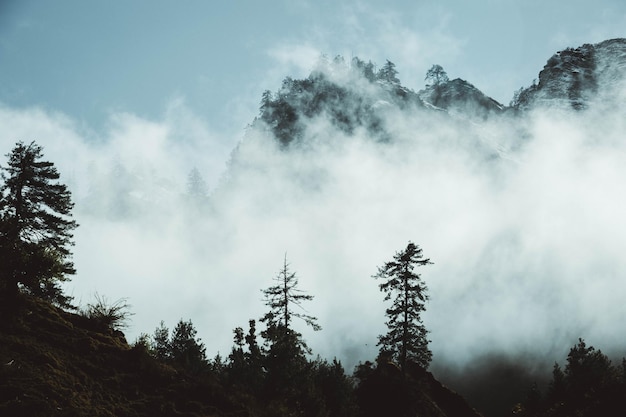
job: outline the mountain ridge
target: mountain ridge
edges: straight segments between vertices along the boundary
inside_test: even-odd
[[[607,40],[594,44],[587,44],[574,48],[567,48],[557,52],[549,58],[546,64],[539,74],[539,82],[517,92],[511,107],[526,110],[538,105],[560,105],[578,110],[587,109],[596,98],[605,99],[604,95],[612,96],[611,89],[624,81],[626,70],[626,39],[621,38]]]
[[[626,39],[618,38],[558,51],[549,58],[538,76],[540,81],[517,91],[508,107],[488,96],[469,82],[459,78],[448,80],[444,72],[445,80],[429,85],[417,92],[403,86],[397,76],[394,64],[389,61],[375,74],[373,64],[354,58],[348,66],[341,57],[324,61],[306,78],[297,81],[287,76],[277,93],[265,92],[261,101],[260,112],[253,125],[263,122],[282,145],[287,145],[302,138],[307,121],[326,114],[342,133],[352,134],[357,128],[364,128],[378,139],[389,140],[390,134],[383,125],[380,113],[387,106],[401,110],[443,111],[457,117],[479,120],[514,112],[524,112],[540,106],[572,108],[578,110],[588,108],[597,99],[602,99],[624,81],[626,72]]]

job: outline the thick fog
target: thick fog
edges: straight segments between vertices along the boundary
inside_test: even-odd
[[[615,102],[602,99],[580,112],[551,108],[485,120],[470,120],[436,111],[398,109],[381,101],[380,112],[393,140],[381,143],[358,129],[352,136],[339,132],[325,116],[309,120],[303,142],[282,150],[263,128],[250,127],[237,138],[222,137],[180,101],[172,103],[160,120],[145,120],[131,114],[112,115],[106,132],[96,133],[67,116],[42,109],[0,107],[0,150],[6,155],[17,140],[38,142],[71,188],[76,206],[73,214],[80,225],[75,234],[74,262],[78,272],[64,288],[81,306],[93,300],[96,292],[112,300],[127,298],[134,314],[127,336],[131,342],[141,333],[151,333],[162,319],[171,329],[179,319],[191,319],[210,356],[230,353],[232,330],[265,313],[261,290],[271,285],[285,254],[303,289],[316,298],[305,306],[324,328],[319,332],[299,328],[315,353],[327,358],[337,357],[350,366],[377,356],[377,335],[385,331],[384,300],[372,275],[412,240],[434,264],[419,269],[431,297],[423,318],[430,335],[434,364],[465,365],[487,353],[536,356],[549,362],[561,360],[579,336],[607,352],[625,354],[620,326],[626,319],[626,257],[622,254],[626,244],[626,150],[624,98],[612,96]],[[194,167],[203,179],[189,182]]]

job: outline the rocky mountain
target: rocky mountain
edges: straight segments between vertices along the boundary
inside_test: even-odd
[[[553,55],[540,72],[538,82],[519,90],[510,106],[504,106],[486,95],[469,82],[458,78],[449,81],[441,66],[437,81],[416,92],[401,85],[394,63],[388,62],[376,73],[373,64],[354,58],[348,66],[341,56],[332,61],[324,61],[305,79],[297,80],[287,77],[280,89],[274,93],[267,91],[263,96],[259,117],[254,123],[263,122],[281,144],[285,145],[303,138],[308,122],[324,115],[343,133],[350,134],[360,127],[376,138],[389,140],[390,131],[385,127],[383,114],[390,109],[429,112],[443,111],[457,118],[483,119],[500,115],[510,110],[524,111],[537,106],[563,106],[578,109],[585,109],[596,99],[616,94],[625,80],[626,68],[626,39],[613,39],[596,44],[586,44],[576,48],[568,48]]]
[[[389,62],[374,75],[372,62],[366,64],[357,58],[354,59],[349,67],[340,56],[331,62],[324,61],[305,79],[297,80],[287,77],[278,91],[274,93],[267,91],[262,96],[259,118],[255,121],[257,125],[262,122],[269,128],[277,140],[283,145],[287,145],[302,138],[309,122],[323,116],[327,118],[340,131],[351,135],[357,128],[364,128],[373,135],[383,138],[387,135],[383,126],[381,111],[388,106],[403,109],[425,106],[416,93],[400,84],[394,64]]]
[[[602,99],[613,96],[620,91],[619,85],[624,83],[626,72],[626,39],[613,39],[594,44],[585,44],[576,48],[568,48],[553,55],[547,62],[543,69],[539,74],[539,82],[519,91],[514,100],[513,107],[520,109],[526,109],[539,105],[560,105],[577,109],[587,108],[591,102],[598,98]]]
[[[503,112],[504,106],[493,99],[487,96],[474,86],[466,81],[458,78],[456,79],[431,85],[418,92],[418,96],[423,102],[452,113],[472,118],[484,118]]]

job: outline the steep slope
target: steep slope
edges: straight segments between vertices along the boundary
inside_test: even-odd
[[[0,416],[145,416],[168,415],[191,416],[221,415],[235,409],[215,380],[180,374],[173,369],[157,362],[143,349],[129,347],[121,333],[102,329],[86,318],[60,310],[40,300],[26,297],[17,312],[2,311],[0,323]]]
[[[259,120],[265,123],[283,146],[302,138],[309,123],[319,117],[326,117],[339,131],[349,134],[361,127],[375,135],[385,136],[379,111],[381,106],[389,105],[399,108],[423,105],[415,93],[395,82],[385,82],[385,80],[367,78],[358,67],[346,67],[336,63],[322,70],[313,71],[307,79],[295,80],[289,77],[284,80],[281,88],[274,94],[267,91],[262,98]]]
[[[585,44],[576,48],[568,48],[553,55],[547,62],[543,69],[539,74],[539,82],[519,92],[513,104],[515,108],[526,109],[538,106],[562,106],[577,109],[587,108],[593,100],[598,99],[604,100],[612,98],[620,91],[619,86],[624,84],[626,69],[626,39],[612,39],[596,44]]]
[[[443,110],[456,117],[478,120],[502,114],[506,107],[486,95],[469,82],[461,79],[448,80],[446,75],[442,81],[428,85],[417,93],[403,86],[398,78],[392,63],[374,74],[372,63],[367,64],[355,57],[349,66],[339,57],[332,62],[326,62],[319,66],[305,79],[297,80],[287,77],[276,93],[266,92],[262,98],[260,114],[256,124],[263,121],[282,146],[301,139],[306,135],[307,126],[316,118],[325,117],[341,132],[351,134],[361,127],[373,137],[386,140],[391,138],[384,113],[390,109],[429,112],[435,110]],[[587,108],[593,100],[608,100],[621,93],[626,77],[626,39],[612,39],[596,44],[587,44],[557,52],[548,61],[539,74],[539,82],[517,92],[511,107],[516,110],[526,110],[540,106],[560,106],[577,109]]]
[[[458,78],[453,80],[435,84],[428,86],[423,90],[419,91],[418,95],[424,102],[443,109],[472,118],[485,118],[493,114],[498,114],[503,110],[503,106],[493,99],[487,96],[474,86],[466,81]]]
[[[414,363],[410,363],[404,375],[395,364],[388,362],[379,363],[374,369],[369,362],[358,367],[356,375],[361,381],[356,391],[356,395],[364,406],[361,416],[365,417],[392,416],[399,415],[410,416],[414,415],[418,416],[441,417],[449,416],[464,417],[481,417],[481,414],[469,406],[467,402],[458,394],[450,390],[437,381],[433,375]]]

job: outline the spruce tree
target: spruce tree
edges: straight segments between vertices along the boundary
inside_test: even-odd
[[[165,362],[169,360],[171,356],[171,350],[169,334],[169,329],[165,325],[164,321],[160,321],[160,326],[156,328],[154,332],[152,337],[153,343],[153,352],[155,357],[160,360]]]
[[[305,294],[298,288],[298,282],[295,273],[290,272],[286,257],[283,266],[275,278],[276,284],[262,291],[265,297],[266,304],[271,310],[260,319],[266,324],[266,329],[261,333],[268,345],[265,360],[268,373],[268,381],[267,386],[269,393],[290,396],[284,389],[292,389],[298,384],[297,380],[302,377],[307,361],[304,354],[311,353],[300,333],[294,330],[292,326],[292,320],[296,318],[300,319],[317,331],[321,329],[316,318],[305,313],[301,305],[302,302],[312,300],[313,296]],[[303,311],[295,311],[296,307]]]
[[[262,386],[264,375],[263,365],[264,356],[260,346],[257,344],[256,327],[256,320],[249,320],[249,330],[246,335],[242,327],[238,327],[233,330],[234,336],[234,345],[229,356],[228,371],[228,376],[232,383],[241,387],[245,387],[254,393],[258,393]]]
[[[246,366],[244,354],[244,330],[240,327],[238,327],[233,330],[234,336],[234,345],[229,356],[229,376],[233,381],[241,384],[246,382],[245,379]]]
[[[386,310],[388,333],[379,337],[380,354],[398,362],[404,372],[408,359],[427,369],[433,355],[428,348],[427,331],[421,320],[421,312],[425,311],[425,303],[428,299],[427,288],[419,275],[413,271],[415,267],[431,264],[430,259],[423,259],[422,250],[410,241],[405,250],[396,253],[393,261],[386,263],[373,278],[384,280],[379,286],[380,290],[386,294],[384,301],[392,300],[392,306]]]
[[[72,232],[78,225],[71,218],[72,203],[70,193],[66,186],[58,182],[60,175],[52,162],[42,161],[42,147],[33,142],[27,145],[19,141],[8,156],[8,165],[0,167],[3,183],[0,189],[0,280],[0,292],[5,300],[14,298],[21,290],[48,300],[65,307],[69,307],[71,298],[64,295],[58,283],[68,280],[67,276],[75,273],[69,247],[73,245]]]
[[[377,75],[378,80],[379,80],[392,85],[399,85],[400,81],[397,76],[398,72],[395,68],[395,64],[388,60],[378,72]]]
[[[258,345],[256,331],[256,320],[249,320],[249,331],[245,337],[245,341],[247,346],[247,352],[244,353],[245,361],[248,369],[247,372],[248,384],[253,390],[257,390],[261,387],[264,375],[263,366],[263,361],[264,357],[260,346]]]
[[[193,372],[200,372],[208,369],[208,362],[206,356],[206,349],[200,338],[196,337],[197,332],[191,320],[183,321],[181,318],[172,332],[171,339],[169,343],[170,351],[170,359],[174,365]]]
[[[304,311],[301,305],[302,301],[308,301],[315,298],[311,295],[304,294],[302,290],[298,289],[298,281],[295,274],[289,271],[289,265],[285,256],[284,262],[283,266],[275,278],[276,284],[262,291],[265,297],[266,305],[270,308],[269,312],[265,314],[261,321],[266,323],[268,330],[263,334],[267,335],[268,331],[277,333],[274,338],[270,337],[270,340],[277,339],[295,333],[291,326],[292,319],[297,318],[302,320],[316,331],[322,329],[317,323],[317,319],[303,312],[294,311],[294,306]],[[304,351],[309,351],[299,334],[296,341],[298,347]]]

